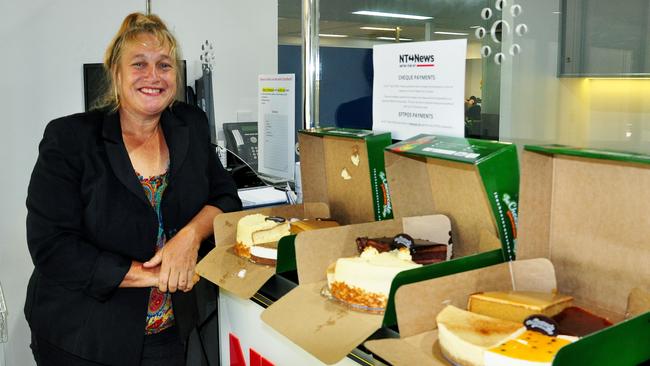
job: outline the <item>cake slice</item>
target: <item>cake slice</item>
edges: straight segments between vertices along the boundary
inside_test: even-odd
[[[552,317],[568,307],[572,305],[573,297],[551,293],[516,291],[510,291],[508,292],[486,292],[474,294],[469,297],[467,309],[472,312],[501,319],[522,323],[529,316],[535,314],[540,314],[548,317]]]
[[[298,233],[304,231],[339,226],[336,221],[324,219],[308,219],[304,220],[296,219],[288,220],[282,217],[274,216],[267,216],[259,213],[244,216],[238,221],[236,237],[236,243],[233,249],[236,254],[241,257],[250,259],[256,263],[271,265],[277,264],[277,247],[276,243],[283,237]]]
[[[462,310],[452,305],[448,305],[438,315],[436,319],[438,327],[438,339],[443,356],[455,364],[462,366],[484,366],[484,352],[517,337],[526,331],[525,327],[520,323],[494,318]]]
[[[278,242],[283,236],[291,235],[289,223],[286,219],[279,217],[271,217],[261,214],[252,214],[243,217],[239,220],[237,225],[236,242],[234,249],[235,253],[240,256],[246,258],[251,258],[251,248],[257,245]]]
[[[340,226],[335,220],[318,218],[316,219],[294,220],[292,219],[290,222],[290,230],[292,234],[297,234],[301,232],[312,230],[328,228]]]
[[[331,295],[348,304],[362,306],[374,309],[380,309],[385,308],[387,302],[392,281],[397,274],[403,271],[422,266],[412,261],[408,250],[404,249],[380,253],[374,248],[369,247],[358,257],[340,258],[328,267],[327,271],[328,285]]]

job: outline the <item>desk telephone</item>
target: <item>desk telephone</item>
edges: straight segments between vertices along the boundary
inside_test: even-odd
[[[258,135],[257,122],[238,122],[236,123],[224,123],[223,126],[226,142],[226,148],[243,159],[247,163],[256,171],[258,167]],[[228,167],[234,167],[243,164],[238,158],[228,154]]]

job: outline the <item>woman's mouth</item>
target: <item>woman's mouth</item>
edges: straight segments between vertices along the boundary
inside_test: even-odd
[[[163,89],[155,88],[149,88],[145,87],[139,89],[140,92],[146,95],[155,96],[160,95],[163,91]]]

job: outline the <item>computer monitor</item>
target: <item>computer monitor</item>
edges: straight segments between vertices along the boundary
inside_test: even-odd
[[[96,105],[104,94],[108,87],[108,83],[102,63],[87,63],[83,65],[84,87],[84,99],[85,111],[88,111]],[[186,82],[187,78],[186,61],[181,59],[181,81],[177,87],[176,100],[186,102]]]

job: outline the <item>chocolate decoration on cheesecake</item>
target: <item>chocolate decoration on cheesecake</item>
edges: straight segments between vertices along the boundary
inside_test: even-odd
[[[538,332],[545,335],[550,336],[558,336],[558,324],[553,319],[541,314],[535,314],[526,318],[523,323],[528,330]]]
[[[448,247],[446,244],[434,243],[429,241],[418,239],[414,239],[408,234],[401,233],[392,238],[385,237],[375,238],[361,237],[356,239],[357,247],[360,254],[368,246],[375,248],[379,252],[385,252],[404,247],[408,248],[414,262],[420,264],[430,264],[440,262],[446,260]]]
[[[396,235],[393,239],[392,243],[395,248],[404,247],[405,247],[410,250],[415,244],[415,241],[410,235],[403,233],[400,234]]]
[[[285,218],[278,216],[270,216],[265,218],[266,221],[272,221],[278,223],[283,223],[287,220]]]

